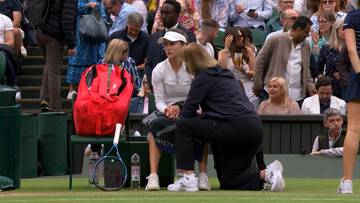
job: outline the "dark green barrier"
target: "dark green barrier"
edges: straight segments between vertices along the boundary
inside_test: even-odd
[[[57,112],[51,112],[47,113],[42,113],[38,115],[39,154],[39,158],[45,175],[63,175],[66,173],[67,165],[67,116],[65,113]]]
[[[16,93],[16,89],[12,87],[3,85],[0,85],[0,106],[12,106],[16,105],[15,98]]]
[[[21,174],[20,165],[20,153],[21,121],[21,108],[18,104],[14,106],[0,106],[0,158],[1,162],[0,167],[0,176],[4,176],[9,178],[13,180],[16,188],[20,188],[20,172]]]
[[[37,117],[33,115],[29,114],[23,114],[22,117],[21,140],[21,177],[24,178],[29,178],[36,177],[37,175],[37,170],[38,164],[37,166],[38,158],[38,142],[37,137],[38,139],[37,133],[38,135]]]

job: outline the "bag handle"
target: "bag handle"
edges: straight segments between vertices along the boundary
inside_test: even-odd
[[[124,75],[125,70],[124,69],[126,68],[122,67],[121,73],[121,77],[120,75],[122,82],[122,83],[118,90],[117,95],[118,97],[122,91],[123,91],[127,84],[127,80]]]
[[[95,64],[91,66],[91,70],[88,72],[87,73],[85,77],[85,81],[88,88],[88,91],[90,91],[94,78],[97,76],[96,68],[96,64]]]

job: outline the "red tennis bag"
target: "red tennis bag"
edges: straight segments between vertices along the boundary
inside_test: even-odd
[[[77,97],[73,109],[74,122],[75,126],[75,130],[78,135],[91,136],[113,136],[115,129],[115,124],[120,123],[124,125],[128,112],[133,89],[133,81],[131,76],[124,68],[112,65],[104,64],[98,64],[90,67],[83,72],[80,82]]]

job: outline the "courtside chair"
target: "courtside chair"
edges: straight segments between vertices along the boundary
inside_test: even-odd
[[[70,129],[68,147],[69,151],[68,155],[69,165],[69,190],[73,189],[72,188],[72,184],[73,162],[73,158],[74,160],[73,152],[73,148],[75,144],[101,144],[112,145],[113,141],[113,135],[109,136],[82,136],[75,134],[74,120],[72,115],[72,128]],[[129,142],[129,113],[125,122],[125,136],[121,135],[120,139],[119,144],[125,142],[127,145]],[[72,104],[72,108],[76,99],[76,95],[73,95]],[[122,159],[123,158],[128,156],[127,151],[126,153],[122,155]]]

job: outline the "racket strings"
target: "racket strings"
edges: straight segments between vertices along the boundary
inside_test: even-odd
[[[93,174],[93,178],[95,185],[101,189],[106,190],[117,190],[119,189],[125,184],[127,171],[125,166],[118,158],[110,156],[103,159],[98,162],[95,167]]]

